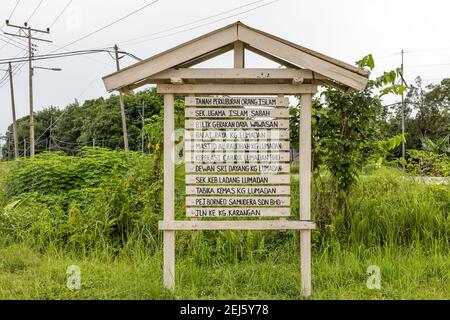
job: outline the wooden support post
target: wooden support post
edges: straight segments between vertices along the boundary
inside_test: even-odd
[[[310,189],[311,183],[311,120],[312,94],[301,94],[301,100],[299,138],[299,155],[300,193],[299,197],[300,201],[300,221],[308,221],[311,219],[310,210],[310,201],[311,193]],[[300,251],[301,273],[301,292],[304,297],[309,297],[311,294],[311,230],[300,230]]]
[[[19,152],[18,135],[16,117],[15,104],[14,91],[13,80],[12,67],[11,62],[9,62],[8,67],[9,78],[10,84],[11,104],[12,109],[13,129],[14,149],[15,159],[19,159]]]
[[[236,41],[234,44],[234,68],[244,68],[245,66],[245,57],[244,44],[240,41]]]
[[[165,94],[164,97],[164,222],[173,221],[175,217],[174,212],[174,195],[175,175],[173,155],[174,147],[174,142],[173,135],[175,131],[174,124],[174,94]],[[171,231],[165,230],[163,236],[163,275],[164,287],[170,290],[175,290],[175,231]]]
[[[122,91],[119,92],[120,101],[120,105],[121,119],[123,135],[124,145],[124,150],[128,151],[129,150],[128,139],[127,128],[125,110],[124,103],[124,99]],[[116,44],[115,47],[114,45],[116,65],[117,71],[121,70],[120,69],[118,50],[118,46]]]

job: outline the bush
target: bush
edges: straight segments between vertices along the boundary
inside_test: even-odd
[[[55,154],[43,154],[30,159],[25,159],[20,162],[20,166],[9,171],[5,183],[8,203],[0,213],[0,233],[12,242],[28,242],[41,248],[45,248],[52,244],[69,247],[76,251],[86,251],[93,248],[104,247],[116,251],[132,241],[145,240],[146,245],[156,247],[157,222],[161,215],[161,199],[162,177],[158,166],[150,156],[143,156],[135,152],[110,151],[95,149],[86,151],[83,155],[78,157]]]
[[[5,206],[0,209],[0,239],[5,244],[22,243],[43,250],[56,247],[78,253],[103,252],[114,255],[121,251],[140,247],[140,252],[152,253],[161,246],[161,234],[158,230],[157,222],[162,219],[162,194],[163,186],[160,160],[132,152],[91,150],[79,157],[49,154],[22,161],[20,167],[11,166],[6,178],[6,188],[10,191],[4,198]],[[332,187],[329,182],[330,176],[324,169],[320,183],[313,184],[313,217],[319,224],[319,229],[313,233],[313,245],[320,248],[330,242],[347,245],[376,246],[394,244],[409,246],[418,240],[425,247],[430,247],[436,242],[448,246],[450,230],[450,191],[447,186],[423,185],[403,176],[401,171],[383,169],[374,170],[369,176],[361,176],[348,198],[348,216],[335,215],[331,223],[321,223],[320,216],[327,215],[335,209],[334,202],[329,200]],[[260,259],[271,255],[276,258],[284,252],[291,252],[299,246],[298,232],[258,231],[239,232],[229,231],[177,232],[177,254],[191,258],[197,262],[206,263],[225,261],[238,261],[250,258]],[[185,219],[184,165],[176,167],[175,207],[177,219]],[[298,177],[292,175],[292,219],[298,219]],[[35,177],[37,171],[46,178],[42,183]],[[74,179],[68,186],[62,185],[65,179]]]
[[[407,171],[417,175],[440,176],[448,177],[450,174],[450,157],[445,154],[440,154],[429,151],[419,150],[408,150]]]

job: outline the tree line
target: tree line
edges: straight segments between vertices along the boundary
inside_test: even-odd
[[[87,100],[82,104],[76,101],[61,109],[51,106],[35,113],[36,152],[51,151],[62,151],[69,154],[75,154],[84,146],[97,146],[114,150],[122,149],[124,145],[121,126],[119,96],[114,95],[110,97]],[[430,148],[440,148],[442,153],[448,151],[448,139],[450,132],[450,78],[443,79],[440,83],[424,86],[419,76],[414,84],[407,92],[405,102],[405,111],[406,141],[407,149],[417,149]],[[354,116],[360,106],[369,103],[372,107],[366,110],[370,127],[363,127],[356,124],[363,118],[361,114],[354,119],[354,130],[366,131],[366,138],[380,140],[392,138],[401,132],[401,104],[389,107],[380,105],[375,106],[375,100],[371,100],[372,91],[364,96],[350,95],[350,100],[338,98],[342,96],[333,94],[332,91],[327,91],[315,101],[313,122],[318,122],[319,131],[314,135],[318,138],[327,139],[320,130],[336,124],[339,129],[349,116]],[[159,130],[162,126],[163,99],[154,89],[148,89],[125,97],[126,113],[130,150],[150,152],[158,143]],[[19,147],[20,156],[29,154],[29,115],[17,120]],[[14,155],[12,123],[6,133],[6,140],[1,151],[3,160],[12,160]],[[298,145],[298,126],[296,120],[298,113],[298,108],[294,106],[291,110],[291,140],[294,150]],[[182,126],[184,115],[181,96],[177,101],[177,123]],[[397,147],[390,152],[391,159],[401,157],[401,148]],[[323,99],[327,105],[335,103],[336,112],[330,113],[328,109],[323,107]],[[144,143],[142,137],[143,119],[147,125]],[[353,142],[357,143],[361,136],[353,136]],[[351,130],[340,134],[353,134]],[[340,139],[335,135],[335,142]]]

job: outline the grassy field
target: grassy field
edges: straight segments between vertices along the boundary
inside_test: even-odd
[[[215,263],[201,264],[183,256],[177,260],[177,289],[175,294],[162,289],[162,258],[160,252],[153,254],[125,254],[115,257],[78,257],[59,252],[37,253],[24,246],[16,245],[0,249],[0,299],[300,299],[298,253],[289,248],[262,261],[247,260],[236,263]],[[414,247],[400,250],[392,248],[351,250],[332,248],[324,252],[313,250],[313,282],[314,292],[313,299],[450,299],[450,293],[450,256],[441,252],[426,252]],[[67,281],[66,271],[68,266],[75,264],[81,268],[81,290],[69,290],[66,285]],[[367,277],[366,271],[368,266],[376,264],[381,268],[381,289],[368,289],[366,285]]]
[[[157,231],[156,223],[160,218],[160,178],[155,178],[147,159],[131,159],[121,170],[117,164],[123,164],[122,155],[109,154],[83,160],[58,158],[36,160],[18,169],[11,163],[0,163],[0,299],[300,299],[299,252],[298,234],[294,232],[183,232],[177,233],[176,292],[167,292],[162,286],[161,234]],[[450,191],[448,186],[425,185],[401,178],[395,169],[372,170],[361,177],[349,200],[350,224],[337,217],[331,226],[313,233],[313,299],[450,299],[450,264],[449,231]],[[67,267],[77,264],[81,271],[81,290],[67,289]],[[371,265],[379,266],[381,273],[381,289],[368,289],[366,283],[368,279],[367,268]],[[176,214],[182,218],[184,201],[182,172],[178,172]],[[102,172],[102,181],[92,181],[92,170]],[[40,173],[39,182],[30,176]],[[293,203],[297,191],[293,184]],[[65,179],[70,179],[71,190]],[[82,181],[76,179],[87,174]],[[142,172],[133,168],[143,167]],[[63,187],[69,189],[58,192]]]

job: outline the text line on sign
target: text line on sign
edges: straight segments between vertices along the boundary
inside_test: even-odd
[[[188,106],[239,106],[243,107],[248,106],[258,106],[275,107],[288,106],[289,102],[288,98],[282,97],[225,97],[185,97],[185,105]]]
[[[290,171],[290,166],[288,163],[262,164],[202,164],[186,163],[185,167],[186,173],[251,173],[264,174],[289,173]]]
[[[223,208],[203,207],[201,208],[186,208],[186,212],[188,217],[267,217],[274,216],[285,217],[290,215],[291,210],[289,207],[283,208],[233,208]]]
[[[263,184],[290,184],[290,175],[186,175],[186,184],[240,184],[244,185]]]
[[[284,140],[289,139],[289,134],[288,130],[266,130],[262,129],[256,130],[237,130],[229,129],[225,131],[209,130],[202,131],[196,130],[185,130],[185,140],[210,140],[223,139],[230,140],[228,139],[249,140],[278,140],[276,139]]]
[[[222,152],[229,151],[262,151],[290,151],[290,145],[289,141],[260,141],[254,142],[246,141],[242,142],[226,141],[205,141],[207,142],[196,140],[185,140],[185,150],[210,151]]]
[[[217,153],[195,152],[185,151],[185,162],[204,163],[223,163],[234,162],[239,163],[258,162],[288,162],[290,159],[290,152],[263,152],[255,153],[257,152],[239,153],[230,152],[228,153]]]
[[[205,197],[188,196],[186,199],[186,206],[195,206],[218,207],[240,207],[244,206],[253,207],[279,207],[290,206],[290,197]]]
[[[185,121],[185,128],[188,129],[259,129],[257,128],[266,129],[289,129],[289,120],[214,120],[210,119],[194,120],[190,119]]]
[[[236,195],[240,196],[253,195],[271,195],[275,196],[284,195],[290,195],[291,191],[289,185],[277,186],[198,186],[186,185],[186,194],[189,195],[220,196],[227,195],[232,196]]]
[[[223,108],[219,109],[215,108],[185,108],[185,117],[188,118],[289,118],[289,110],[286,108],[256,108],[252,107],[250,108],[244,108],[240,109],[232,108]]]

